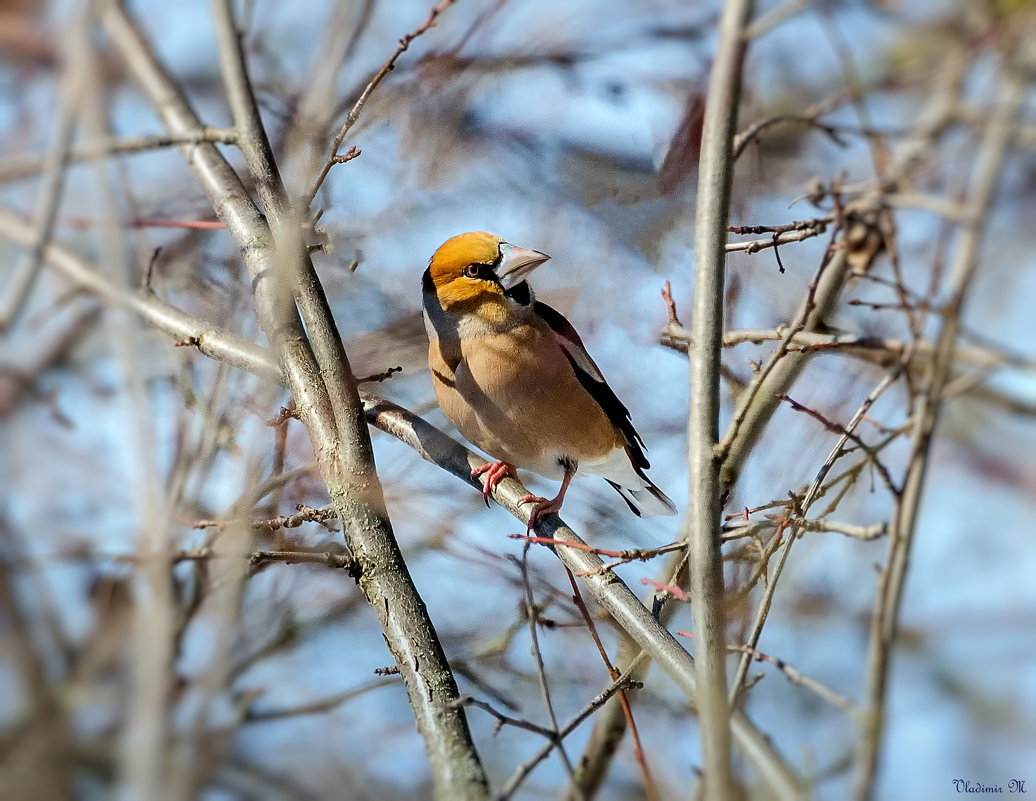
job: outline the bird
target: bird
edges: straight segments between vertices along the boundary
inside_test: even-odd
[[[472,479],[484,474],[483,494],[486,503],[500,481],[520,468],[563,483],[553,500],[527,494],[519,503],[536,503],[529,517],[529,532],[545,516],[559,511],[576,470],[605,478],[637,516],[674,515],[677,507],[645,474],[650,465],[626,407],[612,391],[572,324],[558,311],[537,299],[526,277],[551,257],[541,252],[513,245],[493,234],[479,230],[451,237],[434,252],[422,277],[423,313],[429,340],[428,359],[436,398],[442,411],[464,437],[495,460],[471,471]]]

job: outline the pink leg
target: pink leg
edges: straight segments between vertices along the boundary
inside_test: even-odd
[[[473,469],[470,474],[471,478],[476,478],[484,473],[487,474],[485,482],[483,486],[483,495],[487,508],[489,505],[489,498],[491,493],[503,478],[509,476],[515,477],[514,467],[505,462],[498,461],[488,463],[480,467]]]
[[[560,489],[555,498],[548,500],[538,496],[528,495],[519,500],[519,504],[533,502],[537,503],[530,515],[527,532],[531,532],[543,516],[559,512],[561,508],[570,482],[574,474],[573,470],[566,469]]]

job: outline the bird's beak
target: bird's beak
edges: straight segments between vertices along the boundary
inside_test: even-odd
[[[508,243],[500,244],[501,261],[497,271],[497,275],[505,289],[510,289],[520,283],[538,266],[547,261],[551,257],[540,252],[515,246]]]

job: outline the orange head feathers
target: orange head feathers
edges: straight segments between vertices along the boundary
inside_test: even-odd
[[[469,232],[449,238],[433,255],[425,275],[425,292],[435,292],[443,309],[466,306],[478,301],[502,298],[506,290],[521,282],[533,269],[550,258],[541,252],[513,246],[497,236],[487,232]]]

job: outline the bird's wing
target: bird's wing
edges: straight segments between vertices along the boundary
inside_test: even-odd
[[[580,383],[595,400],[615,426],[622,432],[631,461],[639,471],[647,469],[650,465],[644,453],[644,443],[632,424],[629,411],[610,388],[600,370],[588,353],[575,329],[564,316],[553,308],[536,300],[533,304],[534,312],[550,327],[566,355]]]

